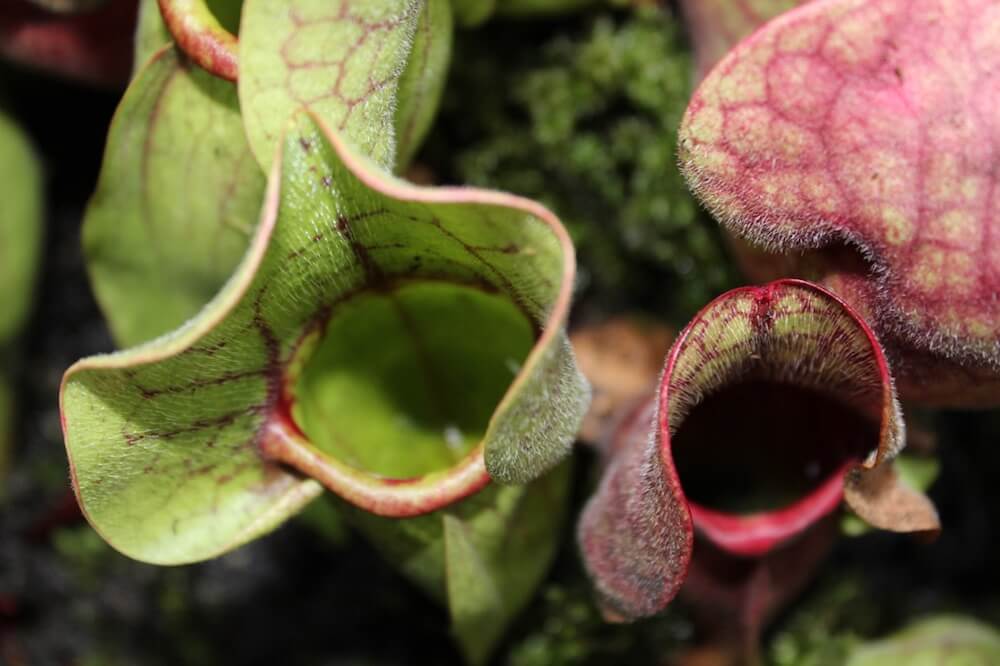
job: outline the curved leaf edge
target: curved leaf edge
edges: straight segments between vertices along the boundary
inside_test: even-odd
[[[873,511],[875,507],[859,502],[857,488],[865,479],[885,476],[886,472],[875,472],[884,465],[891,470],[890,463],[905,446],[905,425],[901,405],[896,393],[895,384],[883,347],[874,331],[858,311],[833,291],[810,281],[794,278],[783,278],[764,285],[739,287],[722,294],[707,305],[698,313],[678,336],[666,362],[659,389],[656,429],[659,442],[660,462],[667,471],[679,492],[684,495],[674,466],[670,443],[669,385],[678,360],[685,349],[686,340],[704,315],[729,299],[742,294],[756,295],[789,287],[807,290],[831,301],[845,313],[866,338],[878,370],[882,397],[878,442],[863,461],[841,471],[843,497],[850,508],[873,527],[894,531],[922,531],[926,528],[912,530],[886,521]]]
[[[130,349],[81,359],[65,371],[59,390],[60,417],[73,489],[84,516],[106,541],[124,554],[139,560],[159,564],[184,564],[223,554],[276,527],[321,492],[324,487],[312,479],[303,479],[274,502],[271,509],[228,543],[198,557],[187,559],[162,559],[124,550],[90,517],[85,500],[79,490],[65,402],[66,391],[77,373],[108,369],[118,370],[155,363],[175,356],[196,344],[232,312],[249,289],[264,256],[278,217],[284,146],[282,140],[273,161],[258,225],[246,253],[237,269],[220,291],[198,314],[176,330]],[[466,474],[464,487],[448,496],[447,501],[456,501],[478,490],[491,478],[502,483],[521,484],[539,476],[559,462],[572,445],[572,438],[561,449],[562,455],[533,468],[525,476],[507,467],[504,460],[491,468],[490,442],[496,423],[528,380],[528,376],[547,351],[563,342],[562,348],[572,357],[564,328],[568,316],[575,273],[575,252],[568,233],[556,216],[539,203],[509,193],[466,187],[421,187],[392,177],[362,155],[353,152],[349,145],[312,112],[304,111],[289,121],[289,129],[302,114],[315,124],[348,170],[366,186],[389,197],[423,203],[475,203],[513,208],[533,216],[547,225],[558,240],[564,260],[559,292],[532,350],[493,413],[483,441],[457,466],[484,467],[490,475]],[[577,421],[581,421],[589,399],[589,387],[574,365],[575,375],[572,379],[579,394]],[[444,506],[438,502],[401,515],[414,515],[431,512]],[[173,47],[167,44],[151,61]],[[379,507],[360,506],[368,511]]]
[[[903,445],[905,429],[890,370],[875,333],[852,307],[829,290],[804,280],[784,279],[760,286],[745,286],[726,292],[705,306],[677,337],[666,360],[657,395],[625,415],[610,446],[611,460],[598,488],[581,515],[577,536],[587,570],[594,582],[607,620],[630,621],[658,613],[678,595],[690,569],[696,531],[726,551],[745,557],[757,557],[792,540],[846,500],[855,512],[874,526],[895,531],[929,531],[926,523],[900,522],[898,512],[886,517],[884,504],[900,497],[896,483],[885,483],[888,492],[877,493],[864,503],[852,503],[854,483],[877,473],[879,479]],[[881,402],[878,443],[865,460],[846,463],[804,500],[776,511],[754,514],[754,519],[799,512],[781,516],[785,523],[781,534],[770,534],[772,525],[766,525],[768,534],[741,535],[731,544],[719,538],[726,525],[704,525],[704,520],[716,517],[691,503],[684,491],[671,451],[669,389],[677,364],[688,347],[689,337],[706,315],[736,296],[770,297],[777,289],[804,289],[836,305],[864,335],[879,374]],[[930,504],[926,497],[916,493],[925,506]],[[931,504],[931,523],[937,520]]]
[[[770,255],[806,254],[842,246],[858,254],[869,270],[868,278],[872,284],[868,295],[879,318],[874,324],[883,337],[892,357],[918,355],[944,356],[945,361],[974,372],[985,381],[995,382],[1000,374],[1000,340],[982,341],[954,331],[946,331],[924,325],[917,326],[907,323],[907,310],[895,303],[893,294],[897,283],[906,279],[901,270],[895,276],[892,263],[883,257],[885,246],[883,241],[863,231],[848,228],[818,216],[800,219],[774,214],[769,207],[758,202],[741,200],[742,210],[734,211],[731,206],[732,192],[716,190],[718,179],[712,174],[711,157],[700,163],[693,144],[701,143],[694,128],[698,112],[709,105],[702,91],[709,89],[715,91],[724,72],[740,63],[742,58],[752,55],[760,43],[788,28],[807,23],[812,18],[843,2],[843,0],[809,0],[770,18],[747,34],[707,70],[693,94],[678,129],[678,161],[681,172],[690,190],[709,214],[729,232],[758,250]],[[915,397],[904,394],[907,399],[933,406],[982,408],[996,406],[996,400],[981,397],[956,400],[926,399],[918,391]]]
[[[203,69],[220,78],[233,82],[238,80],[237,38],[221,25],[204,0],[157,0],[163,21],[168,31],[173,37],[180,50]]]

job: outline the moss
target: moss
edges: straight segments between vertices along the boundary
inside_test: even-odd
[[[675,651],[693,634],[691,622],[675,607],[655,618],[633,624],[609,624],[602,619],[593,602],[592,592],[578,570],[575,576],[563,581],[547,583],[521,625],[523,631],[517,634],[503,663],[509,666],[597,666],[607,664],[653,664]]]
[[[691,63],[678,21],[665,9],[648,7],[623,13],[603,12],[553,24],[492,23],[482,30],[460,34],[444,107],[425,159],[443,179],[512,191],[544,202],[565,221],[577,245],[584,296],[615,309],[636,305],[683,320],[733,281],[716,225],[701,214],[685,186],[676,165],[677,129],[690,93]]]
[[[841,666],[851,651],[859,643],[858,632],[870,632],[876,623],[875,611],[868,602],[862,582],[849,576],[828,577],[811,595],[794,607],[786,621],[782,622],[767,646],[765,663],[771,666]]]

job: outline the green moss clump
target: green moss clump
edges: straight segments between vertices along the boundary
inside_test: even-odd
[[[522,621],[510,644],[509,652],[501,662],[507,666],[602,666],[608,664],[651,664],[659,662],[681,648],[693,635],[693,625],[675,606],[657,617],[633,624],[606,623],[601,617],[593,601],[593,592],[581,572],[574,570],[571,576],[559,581],[551,581],[543,589],[536,603]]]
[[[877,621],[877,609],[868,604],[862,582],[850,576],[841,575],[827,578],[814,592],[795,606],[787,619],[780,623],[775,634],[768,643],[765,662],[768,666],[842,666],[851,650],[859,643],[858,633],[870,631]]]
[[[691,63],[678,20],[663,8],[648,7],[627,12],[592,14],[559,23],[492,23],[480,30],[460,34],[444,107],[425,159],[441,179],[502,189],[542,201],[563,219],[574,238],[579,253],[581,285],[587,300],[615,309],[638,306],[683,320],[733,281],[716,225],[700,213],[677,168],[677,128],[690,95]]]

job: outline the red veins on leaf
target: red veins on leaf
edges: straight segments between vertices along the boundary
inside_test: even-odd
[[[734,234],[783,258],[756,257],[748,265],[758,279],[766,266],[821,282],[841,295],[863,314],[884,343],[904,398],[929,404],[963,406],[996,405],[1000,399],[1000,221],[996,199],[1000,174],[1000,5],[991,0],[952,3],[942,0],[814,0],[777,18],[732,50],[703,81],[693,98],[681,127],[681,161],[691,187],[714,215]]]
[[[899,531],[935,531],[939,524],[931,502],[882,471],[903,443],[904,429],[892,381],[878,339],[853,309],[830,291],[800,280],[782,280],[760,287],[738,288],[719,297],[698,314],[674,342],[656,396],[642,403],[620,424],[607,451],[607,466],[598,490],[586,506],[577,532],[585,562],[609,618],[630,620],[661,612],[691,576],[695,601],[711,598],[739,617],[737,625],[754,635],[774,609],[804,584],[832,541],[833,522],[829,518],[845,499],[854,511],[876,526]],[[745,572],[726,583],[720,576],[723,570]],[[885,507],[906,507],[906,519]],[[729,569],[717,566],[719,558],[731,560]]]

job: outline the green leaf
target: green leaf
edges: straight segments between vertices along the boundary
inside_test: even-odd
[[[396,92],[408,60],[421,13],[420,0],[346,0],[333,5],[326,0],[246,0],[243,10],[239,43],[239,94],[247,135],[260,165],[269,166],[288,120],[298,109],[307,109],[342,134],[360,150],[388,171],[396,161],[395,114]]]
[[[486,596],[480,597],[481,603],[473,605],[471,593],[459,606],[458,598],[470,590],[469,574],[476,574],[475,569],[456,557],[449,557],[447,586],[455,634],[470,662],[478,664],[487,660],[509,624],[528,603],[552,564],[560,541],[561,528],[567,512],[569,496],[570,466],[563,465],[541,479],[521,488],[505,488],[498,491],[495,511],[464,520],[469,541],[479,552],[487,573],[493,582],[490,586],[499,591],[500,605],[494,607]]]
[[[408,62],[398,85],[398,104],[395,116],[395,129],[397,140],[396,171],[401,172],[410,162],[430,128],[437,111],[447,76],[451,56],[453,36],[453,20],[450,0],[428,0],[423,3]]]
[[[156,53],[172,41],[172,37],[163,22],[157,0],[139,0],[135,40],[133,64],[133,77],[139,74],[142,68]]]
[[[347,515],[385,557],[436,600],[447,604],[452,620],[452,631],[468,661],[476,665],[487,660],[510,623],[530,600],[554,560],[568,506],[570,465],[561,465],[547,475],[525,486],[491,486],[460,503],[429,515],[400,520],[389,520],[355,510],[348,510]]]
[[[1000,663],[1000,635],[995,628],[973,619],[959,616],[940,616],[923,620],[886,639],[862,646],[848,660],[846,666],[983,666]]]
[[[41,171],[34,153],[26,137],[7,115],[0,112],[0,180],[3,184],[3,195],[0,199],[0,288],[3,294],[3,307],[0,311],[0,350],[9,343],[22,327],[33,300],[36,267],[40,257],[42,230],[42,188]]]
[[[87,517],[114,546],[135,558],[162,563],[192,561],[217,555],[275,526],[320,490],[315,478],[352,503],[380,515],[405,516],[430,512],[476,492],[491,479],[520,484],[543,474],[567,454],[590,397],[563,332],[574,273],[573,249],[559,221],[537,204],[508,195],[466,188],[419,188],[388,176],[308,115],[298,115],[283,144],[283,156],[275,163],[258,229],[243,262],[217,297],[182,329],[136,349],[82,360],[66,372],[62,395],[63,423],[76,491]],[[500,359],[480,334],[479,316],[492,324],[491,341],[531,329],[533,347],[522,357]],[[384,327],[353,336],[352,324],[382,320]],[[302,391],[319,381],[322,397],[305,404]],[[449,329],[478,332],[461,345]],[[409,456],[417,439],[434,454]],[[388,479],[379,460],[397,460]],[[396,344],[407,329],[410,345]]]
[[[329,544],[335,546],[342,546],[348,543],[351,536],[348,527],[335,502],[335,498],[331,495],[324,495],[307,505],[297,517],[298,524],[306,527],[321,537]]]
[[[0,311],[0,500],[3,490],[5,476],[13,442],[15,411],[15,395],[10,382],[7,353],[10,352],[31,308],[37,266],[40,258],[43,222],[42,187],[41,169],[27,138],[16,124],[5,114],[0,111],[0,180],[4,185],[3,195],[0,199],[0,291],[3,295],[3,307]]]
[[[906,485],[917,490],[924,491],[928,490],[940,474],[940,462],[935,458],[901,454],[894,462],[901,479]]]
[[[210,75],[172,49],[150,56],[148,51],[170,41],[155,0],[149,0],[141,6],[136,60],[151,63],[139,70],[118,111],[110,133],[100,182],[86,219],[85,242],[94,289],[119,344],[127,347],[171,330],[198,312],[231,274],[250,239],[265,181],[249,152],[234,85]],[[449,8],[444,0],[424,4],[415,36],[413,55],[402,77],[404,103],[396,110],[395,119],[403,138],[401,159],[410,159],[434,117],[450,53],[451,25]],[[224,0],[209,4],[228,28],[234,28],[240,2]],[[365,53],[352,56],[353,75],[365,77]],[[275,110],[269,118],[280,130],[290,109]],[[330,36],[321,30],[319,34],[301,31],[289,39],[315,40]],[[252,25],[256,12],[275,8],[259,1],[247,10]],[[378,103],[391,110],[395,92],[387,90]],[[316,106],[317,110],[334,114],[340,107],[335,103]],[[380,28],[364,40],[379,40]],[[274,51],[276,43],[271,39],[263,50]],[[252,68],[243,78],[251,79],[257,71]],[[370,68],[377,71],[380,59]]]
[[[497,0],[451,0],[452,7],[456,22],[463,27],[474,27],[488,20],[495,10]]]
[[[467,527],[460,519],[446,514],[443,518],[448,605],[452,615],[456,634],[469,661],[473,663],[482,663],[488,655],[489,648],[497,638],[498,630],[502,630],[503,625],[497,625],[497,618],[503,614],[503,606],[499,589],[486,564],[475,545]]]
[[[83,241],[93,288],[117,341],[126,347],[170,331],[194,315],[214,295],[235,269],[249,242],[264,190],[264,177],[250,152],[244,136],[234,86],[188,63],[170,46],[161,51],[137,74],[124,97],[111,125],[99,183],[84,218]]]

